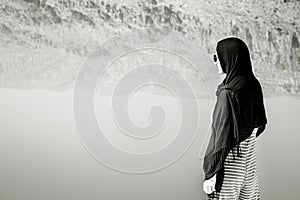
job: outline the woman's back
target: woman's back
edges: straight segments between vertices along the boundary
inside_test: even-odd
[[[216,94],[218,97],[213,114],[212,131],[211,136],[204,160],[203,167],[205,173],[204,190],[209,191],[216,191],[208,197],[227,199],[259,199],[258,184],[256,172],[255,159],[255,138],[263,131],[267,121],[264,106],[262,89],[260,84],[253,74],[248,48],[244,42],[237,38],[227,38],[218,42],[217,47],[217,56],[214,57],[218,66],[227,75],[218,87]],[[210,183],[214,183],[214,188],[211,189]],[[254,128],[258,132],[253,132]],[[248,170],[249,169],[255,169],[254,171]]]

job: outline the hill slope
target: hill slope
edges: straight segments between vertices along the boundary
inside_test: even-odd
[[[300,34],[299,23],[300,0],[252,1],[217,1],[199,0],[180,1],[172,0],[168,1],[158,0],[109,1],[87,0],[81,1],[59,0],[26,0],[0,1],[0,39],[1,51],[0,64],[0,86],[18,88],[37,88],[64,89],[72,87],[77,73],[85,57],[95,50],[104,41],[119,33],[139,28],[152,26],[153,27],[168,28],[186,35],[194,40],[210,54],[214,52],[216,42],[223,37],[234,35],[240,37],[246,41],[250,49],[255,73],[261,80],[266,93],[271,96],[283,94],[300,95],[300,61],[299,38]],[[181,73],[186,73],[187,69],[183,67]]]

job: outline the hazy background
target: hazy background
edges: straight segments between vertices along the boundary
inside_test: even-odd
[[[202,160],[197,159],[204,134],[210,121],[210,117],[214,102],[207,100],[200,100],[201,125],[195,141],[189,150],[174,164],[167,168],[150,174],[136,175],[120,173],[104,166],[91,157],[82,146],[75,130],[72,108],[72,90],[61,93],[44,90],[32,91],[9,89],[0,89],[1,102],[0,113],[1,126],[0,155],[1,159],[0,174],[1,178],[0,185],[0,200],[35,200],[43,199],[47,200],[84,199],[110,199],[114,200],[149,199],[174,199],[178,200],[185,199],[196,200],[205,198],[202,188],[203,173],[202,168]],[[269,124],[264,134],[259,137],[257,148],[257,163],[261,193],[263,199],[294,199],[298,199],[298,183],[299,175],[297,171],[300,165],[298,153],[300,142],[298,125],[300,108],[300,99],[287,97],[266,98],[266,106]],[[142,106],[134,106],[131,111],[136,114]]]
[[[299,86],[300,68],[299,21],[300,2],[296,0],[272,1],[166,1],[147,0],[119,1],[99,1],[93,0],[77,1],[17,0],[9,1],[1,0],[0,5],[0,122],[0,200],[79,200],[83,199],[124,200],[183,199],[192,200],[205,199],[205,195],[202,191],[203,174],[202,169],[202,161],[197,157],[210,122],[214,101],[200,83],[195,87],[200,107],[201,121],[197,137],[189,150],[172,166],[154,173],[138,175],[121,173],[104,166],[91,157],[83,147],[76,132],[72,107],[74,82],[82,64],[89,54],[100,48],[100,56],[109,57],[113,50],[107,47],[100,47],[102,43],[125,31],[151,26],[170,29],[184,35],[199,46],[206,54],[199,65],[213,95],[216,85],[220,79],[211,59],[217,41],[224,37],[233,35],[244,39],[250,49],[255,74],[261,82],[264,91],[268,122],[267,129],[259,138],[257,145],[257,162],[262,199],[298,199],[299,177],[300,158],[297,154],[300,144],[298,122],[300,110]],[[105,102],[116,82],[122,77],[133,61],[131,56],[119,60],[112,69],[105,74],[102,87],[107,89],[97,91],[98,97]],[[168,103],[169,94],[160,89],[147,88],[147,95],[140,95],[131,111],[136,114],[135,120],[148,122],[149,113],[141,113],[145,105],[141,104],[162,98]],[[199,81],[199,74],[183,63],[172,66],[190,82]],[[147,61],[148,52],[139,52],[135,57],[134,63],[138,65]],[[176,62],[171,56],[157,59],[163,63]],[[184,40],[179,42],[181,50],[188,49]],[[143,73],[140,78],[149,78],[155,74]],[[97,116],[107,116],[111,113],[96,112]],[[106,105],[101,103],[96,106]]]

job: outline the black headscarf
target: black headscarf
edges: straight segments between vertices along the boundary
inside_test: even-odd
[[[212,178],[217,173],[217,180],[215,188],[217,192],[219,192],[223,181],[224,171],[224,162],[230,150],[236,150],[236,156],[239,156],[239,144],[251,135],[254,128],[258,127],[257,136],[263,132],[267,122],[263,100],[263,95],[260,83],[255,77],[252,71],[252,69],[249,51],[245,43],[239,38],[232,37],[221,40],[217,44],[217,53],[223,72],[226,73],[226,77],[218,87],[216,93],[217,99],[212,118],[211,136],[204,159],[203,168],[205,175],[205,180]]]

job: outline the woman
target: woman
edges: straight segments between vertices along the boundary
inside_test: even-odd
[[[263,100],[263,96],[261,86],[259,82],[255,77],[253,73],[250,58],[249,51],[245,43],[239,38],[232,37],[221,40],[217,44],[217,54],[213,56],[215,62],[219,68],[219,72],[225,73],[226,77],[218,87],[216,92],[217,100],[213,114],[213,120],[211,130],[211,137],[206,152],[203,165],[203,169],[205,173],[205,180],[203,183],[203,189],[208,195],[209,199],[260,199],[259,192],[258,183],[255,160],[255,140],[264,130],[267,122]]]

